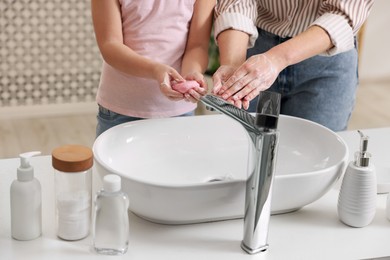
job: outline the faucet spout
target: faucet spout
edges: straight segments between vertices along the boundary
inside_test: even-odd
[[[274,171],[276,160],[276,156],[278,141],[278,134],[273,131],[271,132],[266,132],[257,136],[255,144],[253,148],[252,156],[254,157],[252,165],[250,162],[248,167],[249,175],[246,184],[245,206],[244,221],[244,234],[241,246],[243,250],[250,254],[254,254],[259,252],[264,251],[268,248],[268,231],[271,209],[272,186],[274,177]]]
[[[268,231],[271,208],[272,187],[274,176],[278,143],[278,135],[277,126],[280,107],[280,94],[274,92],[264,91],[259,94],[256,117],[253,116],[244,110],[238,108],[215,96],[207,95],[200,99],[205,105],[214,109],[236,120],[245,128],[249,135],[252,149],[249,153],[248,162],[248,176],[246,184],[245,208],[244,217],[244,234],[241,246],[243,250],[250,254],[254,254],[259,252],[264,251],[268,248]]]

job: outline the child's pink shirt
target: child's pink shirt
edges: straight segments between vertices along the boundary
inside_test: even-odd
[[[195,0],[119,0],[121,7],[124,43],[137,53],[152,60],[172,66],[180,73],[181,64],[186,45],[190,22],[192,17]],[[154,80],[141,78],[132,76],[119,71],[103,61],[103,65],[99,88],[97,94],[97,102],[104,107],[117,113],[134,117],[149,118],[169,117],[183,114],[191,111],[196,108],[196,104],[184,101],[171,101],[161,93],[159,83]]]

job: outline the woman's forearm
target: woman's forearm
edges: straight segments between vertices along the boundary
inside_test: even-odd
[[[325,30],[318,26],[312,26],[302,33],[285,42],[274,47],[265,53],[267,57],[276,67],[279,72],[288,66],[298,63],[306,59],[325,52],[326,51],[333,47],[333,45],[329,36]]]
[[[220,55],[220,64],[222,65],[239,66],[245,61],[246,57],[247,46],[248,46],[249,35],[243,32],[234,30],[225,30],[219,34],[217,39]]]

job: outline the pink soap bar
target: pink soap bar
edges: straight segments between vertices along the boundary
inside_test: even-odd
[[[188,80],[190,81],[186,81],[177,83],[172,83],[172,89],[173,89],[183,94],[187,92],[191,89],[200,86],[198,82],[194,80]]]

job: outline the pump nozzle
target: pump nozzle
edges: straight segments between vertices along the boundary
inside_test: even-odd
[[[34,156],[39,155],[42,153],[39,151],[31,151],[33,152],[29,152],[23,153],[19,155],[20,159],[20,167],[22,168],[26,168],[30,167],[29,159]]]
[[[360,141],[360,149],[359,151],[355,153],[355,165],[361,167],[365,167],[369,166],[369,161],[371,157],[371,155],[368,151],[367,153],[368,141],[369,137],[365,135],[359,130],[357,130],[361,138]]]
[[[19,155],[20,159],[20,165],[18,169],[17,170],[17,176],[18,180],[23,181],[28,181],[33,179],[33,175],[34,171],[32,167],[30,165],[29,159],[33,156],[41,154],[41,152],[39,151],[31,151],[33,152],[29,152],[23,153]]]

